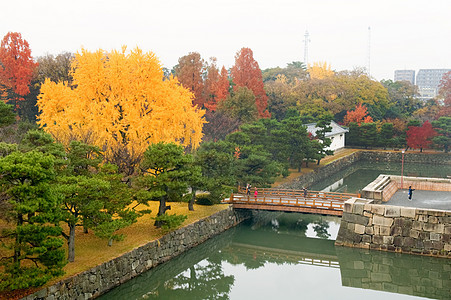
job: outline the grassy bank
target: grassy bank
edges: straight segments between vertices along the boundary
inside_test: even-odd
[[[151,207],[152,213],[141,217],[135,224],[123,229],[118,232],[127,235],[123,241],[115,242],[110,248],[107,244],[107,240],[96,237],[92,231],[86,234],[83,231],[81,227],[76,230],[75,262],[67,264],[64,269],[66,275],[54,279],[45,286],[48,286],[69,277],[87,270],[121,255],[153,240],[160,238],[166,233],[161,229],[155,228],[153,217],[155,217],[158,211],[158,202],[151,202]],[[211,215],[228,207],[227,204],[208,206],[194,205],[194,211],[189,211],[186,203],[170,202],[171,208],[168,214],[187,215],[188,217],[182,226],[188,225]],[[40,289],[39,288],[22,291],[16,291],[13,293],[7,293],[0,294],[0,299],[19,299]],[[4,222],[0,227],[5,227]]]

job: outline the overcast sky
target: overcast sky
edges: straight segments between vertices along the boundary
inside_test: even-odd
[[[271,0],[166,0],[150,1],[126,0],[121,1],[85,0],[70,1],[58,0],[19,0],[3,2],[1,6],[0,35],[4,36],[8,31],[20,32],[29,43],[34,57],[48,53],[55,54],[65,51],[75,52],[84,47],[90,50],[102,49],[106,50],[117,49],[124,45],[132,48],[138,46],[144,50],[155,52],[165,67],[172,68],[180,57],[194,51],[199,52],[203,58],[217,57],[219,66],[225,65],[227,69],[233,65],[236,52],[243,47],[251,48],[261,69],[278,66],[283,67],[291,61],[304,61],[304,35],[307,29],[310,35],[308,62],[323,61],[329,62],[334,70],[351,70],[356,67],[367,67],[369,51],[371,75],[376,79],[393,79],[394,69],[451,68],[451,0]]]

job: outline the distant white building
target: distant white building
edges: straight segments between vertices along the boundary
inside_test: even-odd
[[[394,81],[407,81],[411,83],[413,86],[415,83],[415,70],[395,70],[394,73]]]
[[[330,125],[332,127],[332,131],[327,133],[326,132],[326,137],[331,139],[331,145],[325,150],[332,150],[334,151],[345,147],[345,133],[349,132],[348,128],[343,127],[336,123],[337,122],[332,121]],[[307,126],[307,131],[310,133],[314,136],[316,136],[316,131],[320,128],[316,127],[316,123],[311,123],[309,124],[305,124],[306,128]]]

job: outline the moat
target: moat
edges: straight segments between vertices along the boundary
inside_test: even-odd
[[[266,212],[253,212],[253,218],[245,222],[124,284],[104,295],[99,299],[294,299],[298,298],[311,299],[398,299],[451,299],[451,260],[447,259],[339,247],[335,247],[334,243],[340,224],[340,218],[294,213]],[[360,162],[309,188],[313,190],[321,190],[326,189],[353,192],[357,192],[381,173],[390,174],[399,174],[401,167],[400,163],[364,163]],[[451,166],[433,166],[417,164],[407,164],[404,169],[404,176],[445,177],[450,174]]]

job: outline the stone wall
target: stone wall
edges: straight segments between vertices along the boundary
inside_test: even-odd
[[[285,189],[300,189],[300,187],[304,186],[308,187],[315,183],[325,179],[345,168],[360,160],[377,161],[401,162],[402,156],[401,152],[379,151],[370,151],[362,150],[336,160],[313,171],[314,172],[307,173],[287,183],[281,184],[276,188]],[[451,153],[430,153],[408,152],[404,154],[405,161],[427,164],[444,164],[451,165]]]
[[[347,167],[360,160],[360,152],[356,152],[349,155],[336,160],[313,171],[314,172],[307,173],[287,183],[281,184],[276,188],[285,189],[299,189],[299,187],[305,186],[307,187],[312,185],[312,184],[325,179],[343,169]]]
[[[244,211],[234,211],[231,206],[226,209],[206,218],[172,232],[160,238],[135,249],[116,258],[95,267],[89,270],[66,279],[26,297],[22,299],[86,299],[95,298],[115,287],[148,270],[190,249],[212,237],[236,225],[250,216],[250,212]]]
[[[342,285],[355,288],[370,289],[380,291],[410,295],[435,299],[449,299],[451,296],[451,260],[431,257],[407,255],[396,253],[373,251],[351,248],[341,247],[337,247],[336,252],[339,261]]]
[[[340,227],[335,245],[415,254],[424,255],[430,255],[451,258],[451,211],[421,209],[415,208],[374,204],[373,200],[365,199],[353,198],[345,202],[343,214]]]
[[[404,161],[427,164],[451,164],[451,153],[424,153],[408,151],[404,155]],[[397,152],[385,151],[359,151],[359,159],[366,160],[374,161],[401,162],[402,158],[402,154],[401,151]]]

